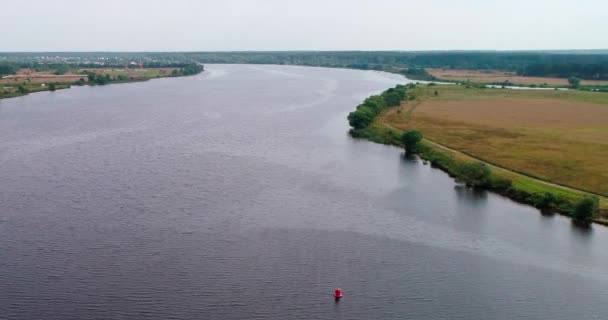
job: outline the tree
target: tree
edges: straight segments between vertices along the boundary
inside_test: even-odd
[[[598,198],[593,198],[587,197],[575,203],[572,213],[572,217],[575,221],[589,223],[598,207]]]
[[[402,98],[401,97],[397,92],[391,91],[392,92],[387,92],[382,94],[382,96],[388,106],[398,106],[400,103]]]
[[[568,80],[569,83],[572,88],[579,88],[581,80],[579,78],[573,77],[569,77]]]
[[[18,68],[18,67],[16,64],[8,62],[0,62],[0,76],[5,75],[11,74],[15,74],[17,72]]]
[[[54,73],[56,75],[63,75],[69,71],[69,66],[65,64],[64,64],[57,66]]]
[[[467,185],[474,187],[482,187],[490,185],[491,172],[488,166],[481,162],[476,162],[474,163],[468,163],[461,165],[458,171],[461,177],[466,181]]]
[[[56,84],[54,83],[49,83],[49,90],[51,91],[55,91],[56,89]]]
[[[402,141],[405,147],[407,153],[413,153],[417,151],[419,142],[423,139],[423,136],[421,132],[416,130],[409,130],[402,135]]]
[[[87,72],[88,81],[92,83],[93,82],[95,82],[96,78],[96,74],[93,72]]]
[[[18,92],[22,94],[25,94],[29,92],[28,88],[23,84],[20,84],[18,87]]]
[[[350,124],[352,128],[357,129],[362,129],[366,127],[372,122],[373,118],[373,114],[369,113],[362,109],[359,109],[359,110],[352,112],[348,115],[349,124]]]
[[[554,194],[549,192],[546,192],[541,195],[542,194],[534,194],[531,199],[535,207],[543,209],[549,208],[555,204],[557,200],[557,199]]]

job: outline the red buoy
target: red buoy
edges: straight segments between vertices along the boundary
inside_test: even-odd
[[[340,288],[336,288],[335,291],[334,296],[336,300],[342,298],[342,290]]]

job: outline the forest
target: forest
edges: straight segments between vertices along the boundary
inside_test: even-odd
[[[9,74],[17,67],[42,68],[46,65],[60,66],[65,64],[88,68],[142,64],[146,67],[183,67],[192,63],[225,63],[278,64],[348,68],[368,70],[377,70],[402,72],[408,68],[435,68],[489,70],[500,70],[516,72],[520,75],[531,76],[591,79],[603,80],[608,79],[608,51],[604,50],[568,51],[383,51],[279,51],[217,52],[90,52],[83,53],[61,52],[19,53],[0,53],[0,64],[4,74]]]

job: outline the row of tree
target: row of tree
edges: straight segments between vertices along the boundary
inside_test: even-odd
[[[194,75],[204,71],[204,69],[203,65],[196,63],[189,63],[191,64],[186,64],[179,68],[173,70],[172,72],[172,76],[179,76]]]
[[[541,63],[532,64],[525,67],[518,72],[521,75],[527,76],[550,77],[558,77],[563,78],[574,77],[583,79],[600,80],[608,80],[608,62],[603,63],[587,64],[577,64],[569,63],[563,64]]]
[[[116,81],[126,81],[130,79],[125,75],[121,74],[120,74],[114,77],[113,77],[109,74],[97,74],[93,72],[87,70],[86,74],[88,79],[88,82],[92,84],[103,85]],[[84,82],[79,80],[80,81],[78,84],[82,84],[80,82]]]
[[[397,85],[396,87],[388,89],[379,95],[374,95],[369,97],[352,112],[347,117],[350,125],[355,131],[363,129],[369,126],[378,114],[388,107],[396,106],[400,104],[402,100],[407,99],[407,87],[402,85]]]
[[[14,74],[18,71],[19,67],[16,63],[6,62],[0,62],[0,76],[6,75],[10,75]]]
[[[285,64],[394,71],[400,69],[414,73],[421,68],[476,69],[487,69],[515,71],[522,75],[535,76],[577,77],[584,79],[608,79],[608,51],[574,52],[544,51],[530,52],[460,51],[434,52],[367,51],[299,51],[269,52],[223,52],[125,53],[52,53],[52,55],[70,60],[69,66],[78,68],[123,67],[133,61],[146,67],[171,67],[184,68],[195,63],[239,63],[262,64]],[[2,74],[1,64],[17,63],[17,67],[39,70],[50,68],[54,70],[62,70],[61,63],[40,63],[36,56],[45,54],[9,53],[0,53],[0,59],[5,59],[0,65],[0,74]],[[82,62],[104,58],[96,63]]]
[[[266,52],[201,52],[175,53],[175,59],[192,60],[207,63],[242,63],[265,64],[287,64],[336,67],[346,67],[360,69],[386,69],[398,67],[427,67],[465,69],[492,69],[514,71],[521,70],[531,64],[603,64],[608,62],[608,52],[603,51],[579,53],[575,52],[553,52],[549,51],[529,52],[466,51],[418,52],[388,51],[307,51],[275,52],[270,51]],[[155,59],[160,59],[164,54],[153,54]]]
[[[489,166],[482,162],[457,162],[444,155],[437,156],[437,153],[430,152],[430,154],[423,154],[435,164],[439,161],[443,161],[442,166],[451,174],[462,180],[469,186],[476,188],[490,189],[508,195],[513,198],[533,205],[538,208],[543,209],[550,209],[559,207],[565,205],[570,208],[567,210],[574,221],[581,223],[590,223],[599,207],[599,199],[596,197],[584,197],[572,203],[550,192],[546,192],[542,194],[528,194],[521,190],[514,188],[510,180],[493,175]],[[415,129],[404,132],[401,139],[407,154],[416,153],[422,149],[420,144],[423,138],[423,134]]]

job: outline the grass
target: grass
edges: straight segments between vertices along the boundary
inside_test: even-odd
[[[427,68],[426,70],[435,77],[442,80],[460,82],[469,81],[477,83],[483,83],[487,84],[496,83],[502,83],[507,81],[516,85],[523,85],[527,86],[531,85],[542,86],[569,86],[568,80],[564,78],[548,77],[537,77],[519,76],[513,72],[509,72],[492,70],[469,70],[449,69]],[[608,80],[582,80],[580,85],[589,86],[604,86],[608,85]]]
[[[603,153],[607,150],[606,121],[604,111],[608,111],[608,95],[599,93],[572,91],[525,91],[494,89],[479,89],[456,86],[419,86],[408,90],[408,95],[416,97],[396,107],[385,109],[368,127],[350,131],[355,136],[386,144],[401,145],[400,137],[405,130],[418,129],[427,134],[420,147],[420,156],[456,178],[463,178],[461,169],[465,164],[483,161],[490,166],[491,176],[488,189],[501,193],[517,201],[533,205],[539,205],[539,199],[549,192],[557,199],[549,207],[568,216],[577,201],[590,196],[599,196],[600,211],[593,221],[608,225],[608,200],[603,193],[606,180],[606,166],[602,163]],[[565,185],[572,177],[584,187],[580,188]],[[548,171],[553,174],[554,179],[539,176],[538,172]],[[523,167],[510,167],[512,159],[519,159]],[[582,143],[588,149],[580,154],[577,145]],[[542,157],[552,156],[557,151],[559,155],[547,162]],[[600,188],[591,192],[584,191],[595,186]],[[531,141],[538,143],[531,146],[526,145]],[[541,104],[538,110],[533,107],[537,104]],[[582,161],[572,163],[572,158]],[[481,106],[489,109],[479,111]],[[534,104],[528,105],[531,100]]]
[[[490,164],[491,178],[489,189],[504,195],[519,202],[533,205],[537,204],[537,199],[547,193],[553,194],[557,200],[551,205],[552,209],[568,216],[573,208],[573,204],[590,195],[586,192],[552,184],[512,171],[494,166]],[[422,158],[431,162],[434,166],[439,168],[456,178],[460,178],[459,168],[468,163],[475,163],[481,161],[476,158],[454,150],[443,147],[425,138],[419,148],[419,153]],[[356,137],[365,138],[378,143],[401,146],[400,136],[404,132],[389,127],[385,124],[380,122],[379,119],[366,128],[357,131]],[[593,220],[598,223],[608,225],[608,199],[604,197],[599,197],[600,201],[599,213]],[[509,181],[508,187],[502,187],[501,182]]]
[[[88,84],[88,79],[86,75],[80,74],[57,76],[52,74],[39,72],[26,75],[21,75],[14,79],[4,79],[0,85],[0,99],[22,96],[28,93],[50,90],[49,83],[55,83],[56,90],[68,88],[72,85],[78,85],[77,79],[83,78]],[[108,74],[114,78],[110,83],[121,83],[137,81],[143,81],[155,78],[174,76],[170,73],[174,68],[161,68],[113,69],[109,68],[103,69],[85,69],[76,70],[76,72],[83,72],[86,70],[90,70],[99,74]],[[18,91],[19,85],[25,85],[27,92],[23,93]],[[128,78],[124,80],[115,79],[120,75],[126,76]]]
[[[382,116],[382,123],[398,130],[419,129],[431,140],[485,161],[532,177],[608,197],[608,169],[605,161],[608,155],[608,94],[576,91],[543,91],[466,88],[462,86],[445,86],[419,87],[408,92],[418,97],[414,103],[408,102],[397,108],[391,109]]]
[[[141,69],[103,69],[99,70],[101,74],[108,74],[113,77],[118,77],[116,76],[123,75],[128,77],[141,78],[154,78],[158,77],[162,74],[159,69],[149,68]]]

